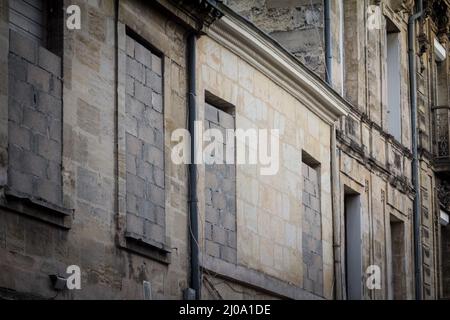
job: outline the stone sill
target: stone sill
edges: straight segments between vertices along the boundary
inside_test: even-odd
[[[3,190],[3,194],[0,201],[0,206],[16,212],[61,228],[67,230],[71,228],[72,224],[72,215],[74,211],[73,209],[69,209],[47,202],[46,201],[14,190],[6,186]]]
[[[166,264],[171,264],[171,249],[167,245],[156,242],[149,239],[143,239],[142,236],[131,232],[125,232],[125,238],[126,242],[124,248],[138,254],[160,262]]]
[[[224,279],[230,280],[255,289],[263,291],[269,294],[277,296],[283,299],[304,300],[324,300],[324,298],[316,295],[294,285],[284,281],[255,270],[239,265],[232,264],[214,257],[200,254],[200,260],[202,269],[204,269]]]

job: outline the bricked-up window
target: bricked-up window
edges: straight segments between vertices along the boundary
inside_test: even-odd
[[[321,216],[320,193],[320,164],[303,151],[302,173],[303,179],[303,202],[302,200],[303,216],[302,247],[303,251],[303,280],[305,289],[318,295],[323,295],[323,263],[322,240],[322,227]]]
[[[61,58],[53,53],[46,49],[47,41],[47,24],[49,20],[46,11],[49,7],[49,1],[29,0],[10,1],[10,17],[9,87],[8,108],[9,118],[8,138],[9,148],[8,189],[12,192],[22,195],[58,205],[62,205],[62,181],[61,177],[62,149],[62,97]],[[60,1],[53,1],[52,6],[57,5]]]
[[[224,161],[220,163],[209,164],[205,165],[205,195],[206,201],[205,206],[206,210],[205,215],[205,236],[206,254],[230,263],[236,264],[237,260],[237,248],[236,243],[237,239],[236,226],[236,170],[235,161],[229,161],[232,159],[226,159],[227,153],[227,144],[235,142],[226,140],[218,141],[211,139],[220,149],[219,154],[223,155]],[[218,129],[222,134],[225,139],[227,129],[235,129],[235,122],[233,114],[234,108],[219,99],[210,98],[205,105],[205,130],[212,129]],[[218,160],[214,153],[211,157]]]
[[[166,242],[165,202],[164,151],[163,85],[162,57],[143,41],[129,34],[126,38],[126,98],[125,102],[126,122],[126,193],[127,215],[127,236],[132,238],[157,247],[163,248]]]

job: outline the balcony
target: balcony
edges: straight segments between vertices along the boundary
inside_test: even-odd
[[[434,153],[436,169],[437,172],[450,174],[450,146],[449,142],[450,140],[450,107],[448,106],[433,107],[434,113],[434,143],[435,141],[434,149]]]

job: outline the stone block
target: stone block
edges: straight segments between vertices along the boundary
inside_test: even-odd
[[[31,134],[30,130],[24,127],[22,127],[13,122],[9,122],[9,127],[8,136],[10,143],[12,143],[16,145],[25,150],[30,150],[31,148]]]
[[[27,73],[28,65],[27,61],[16,55],[10,54],[9,55],[8,62],[9,81],[26,81],[27,77]]]
[[[206,103],[205,104],[205,120],[218,124],[219,122],[218,113],[218,109]]]
[[[36,63],[37,51],[37,43],[24,35],[20,33],[10,29],[10,41],[9,45],[10,51],[32,63]]]
[[[154,54],[152,54],[152,69],[157,75],[162,76],[162,59],[158,56]]]
[[[206,254],[213,257],[219,258],[220,256],[220,245],[212,241],[206,240]]]
[[[151,100],[152,102],[151,104],[153,108],[157,111],[162,113],[163,111],[163,102],[162,95],[155,92],[152,92],[152,96]]]
[[[20,172],[17,170],[10,168],[8,174],[8,180],[9,185],[13,187],[15,189],[21,192],[31,195],[33,191],[32,184],[33,180],[31,175]]]
[[[237,253],[236,249],[224,246],[221,246],[220,249],[220,253],[221,259],[222,259],[230,263],[235,264],[237,263]]]
[[[27,82],[29,83],[38,89],[45,92],[49,92],[50,90],[50,84],[51,74],[47,71],[32,64],[28,64],[27,77]]]
[[[53,53],[42,47],[39,47],[38,52],[38,65],[43,69],[49,72],[55,76],[57,77],[61,77],[61,58]]]
[[[36,184],[36,195],[42,199],[54,204],[61,204],[62,190],[60,183],[51,181],[47,179],[38,179],[37,183]]]
[[[41,134],[42,135],[47,135],[48,123],[46,116],[40,112],[36,111],[32,109],[27,108],[24,110],[24,114],[23,125],[31,130],[32,132]]]
[[[51,140],[46,137],[41,135],[37,135],[38,150],[38,154],[44,158],[48,160],[54,161],[57,162],[61,162],[61,158],[62,154],[61,145],[58,141]]]
[[[161,188],[156,186],[157,185],[151,185],[150,188],[150,198],[153,203],[154,204],[164,208],[165,206],[165,194],[164,189]]]
[[[162,78],[156,74],[156,73],[149,69],[146,69],[146,85],[152,89],[154,91],[159,94],[162,94],[162,87],[163,83],[162,82]]]
[[[55,119],[60,120],[62,119],[62,102],[60,98],[56,98],[53,96],[47,93],[43,92],[39,92],[38,97],[37,109],[44,114],[45,114]]]
[[[128,56],[127,55],[126,64],[127,62],[126,69],[126,73],[133,78],[141,83],[145,83],[145,70],[144,66],[132,58]]]
[[[213,241],[222,245],[226,245],[227,241],[227,239],[226,230],[217,225],[213,225]]]
[[[151,69],[152,59],[151,52],[146,48],[138,42],[135,42],[134,54],[134,58],[140,63],[146,67]]]
[[[141,235],[145,234],[144,233],[144,219],[135,215],[131,214],[127,214],[126,218],[127,226],[127,231],[133,233]]]
[[[144,104],[148,106],[152,105],[152,91],[150,88],[143,84],[138,82],[135,82],[135,98]]]

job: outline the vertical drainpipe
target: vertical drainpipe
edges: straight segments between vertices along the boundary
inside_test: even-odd
[[[415,295],[417,300],[422,300],[422,258],[421,241],[420,237],[421,221],[420,195],[419,160],[418,153],[417,112],[417,80],[416,67],[415,38],[415,24],[418,19],[422,17],[423,13],[423,0],[417,0],[417,12],[409,18],[408,27],[408,48],[409,66],[411,113],[412,141],[413,163],[412,167],[413,185],[415,190],[414,205],[414,239],[415,253],[414,257],[415,273]]]
[[[326,58],[326,81],[331,87],[332,83],[332,56],[331,33],[331,0],[324,0],[324,34]]]
[[[191,150],[189,169],[189,219],[190,251],[190,259],[191,275],[190,273],[191,288],[195,290],[196,300],[201,298],[200,268],[199,263],[198,226],[198,210],[197,187],[197,167],[195,161],[195,132],[196,106],[196,40],[197,35],[193,31],[188,37],[187,49],[188,55],[188,127],[191,137],[190,151]]]
[[[331,127],[331,166],[332,174],[333,196],[332,204],[333,208],[333,245],[334,267],[334,290],[333,294],[335,299],[343,299],[341,271],[341,252],[340,248],[341,236],[340,228],[339,183],[339,175],[337,161],[336,124]],[[332,86],[332,60],[331,21],[331,0],[324,0],[324,32],[326,60],[326,81],[331,88]]]

